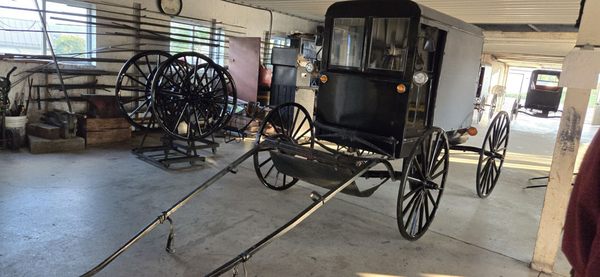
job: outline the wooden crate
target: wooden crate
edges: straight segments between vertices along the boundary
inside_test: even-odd
[[[85,123],[84,132],[87,145],[93,145],[109,143],[126,141],[131,138],[131,126],[127,120],[123,118],[86,118]]]

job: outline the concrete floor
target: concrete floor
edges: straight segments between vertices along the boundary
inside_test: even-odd
[[[496,276],[541,276],[527,267],[532,255],[545,188],[524,190],[529,178],[547,175],[559,119],[541,119],[521,115],[512,128],[508,156],[497,188],[488,200],[476,198],[474,183],[476,156],[457,152],[452,154],[450,172],[441,206],[428,233],[420,241],[410,242],[403,240],[397,230],[395,217],[397,186],[392,183],[386,184],[370,198],[361,199],[345,195],[336,198],[296,228],[255,255],[246,266],[249,276]],[[202,166],[191,170],[173,171],[161,170],[138,159],[129,152],[130,146],[110,146],[90,148],[80,153],[31,155],[24,148],[20,153],[0,152],[0,207],[3,217],[0,226],[0,276],[74,276],[82,274],[107,256],[149,222],[202,182],[252,146],[249,141],[224,145]],[[309,193],[317,188],[302,182],[284,192],[271,191],[261,186],[248,160],[235,175],[228,175],[187,204],[173,216],[176,226],[175,255],[164,252],[168,226],[160,226],[105,269],[99,276],[194,276],[211,271],[286,222],[310,203]],[[558,275],[567,275],[570,267],[560,255],[555,270]],[[586,125],[582,142],[588,144],[597,129]],[[479,145],[482,135],[470,141],[470,145]]]

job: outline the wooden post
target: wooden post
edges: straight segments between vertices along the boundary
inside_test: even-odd
[[[600,68],[600,61],[598,57],[599,50],[595,50],[594,46],[600,45],[600,35],[596,27],[600,22],[599,16],[593,15],[594,11],[600,10],[600,0],[588,0],[583,11],[582,21],[579,30],[576,49],[572,50],[565,60],[561,77],[561,85],[568,87],[561,120],[557,136],[541,218],[531,268],[548,273],[552,273],[561,238],[562,229],[565,221],[566,211],[572,187],[573,172],[581,135],[591,91],[595,86]]]
[[[582,89],[569,89],[566,96],[563,113],[556,141],[550,172],[550,176],[544,202],[533,259],[531,267],[536,270],[548,273],[552,272],[557,252],[559,247],[562,230],[564,223],[566,210],[571,192],[572,186],[571,186],[576,158],[578,151],[582,129],[590,94],[590,90]]]

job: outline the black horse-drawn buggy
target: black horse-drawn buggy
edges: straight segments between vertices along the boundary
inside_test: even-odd
[[[387,180],[398,186],[397,221],[401,235],[408,240],[417,240],[427,231],[438,209],[448,175],[450,149],[479,153],[479,161],[476,172],[476,192],[482,198],[489,196],[497,183],[504,159],[509,135],[509,118],[507,112],[500,112],[490,124],[481,148],[462,145],[468,136],[478,133],[471,125],[483,40],[481,30],[473,26],[410,1],[375,0],[371,1],[352,1],[335,3],[328,10],[326,16],[320,81],[315,114],[296,103],[288,103],[273,108],[265,117],[257,135],[254,147],[164,212],[122,247],[85,275],[94,275],[159,224],[166,222],[172,223],[170,216],[193,197],[229,173],[236,171],[236,167],[251,157],[259,180],[270,189],[283,190],[290,188],[300,180],[329,189],[325,194],[312,192],[312,204],[283,226],[208,275],[215,276],[234,269],[262,248],[297,225],[340,192],[362,197],[369,196]],[[191,82],[185,82],[179,86],[154,89],[179,90]],[[366,188],[359,180],[379,180]],[[399,167],[394,161],[402,159]],[[169,240],[167,250],[172,249]]]
[[[560,71],[546,70],[534,70],[531,74],[529,85],[524,105],[520,105],[521,99],[521,95],[520,92],[513,106],[511,113],[511,119],[515,119],[519,112],[534,116],[545,118],[558,117],[561,116],[549,116],[549,112],[559,112],[559,107],[563,92],[563,87],[559,87]]]

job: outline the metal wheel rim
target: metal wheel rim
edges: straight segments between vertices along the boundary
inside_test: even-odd
[[[228,70],[218,64],[214,64],[223,74],[226,80],[225,82],[227,90],[228,99],[228,103],[226,111],[226,115],[222,121],[217,129],[221,129],[228,123],[235,112],[236,107],[237,103],[237,88],[234,80],[232,76]],[[228,110],[231,105],[231,111]]]
[[[143,130],[150,128],[157,127],[153,118],[151,95],[151,85],[153,77],[161,63],[167,60],[171,55],[165,51],[155,50],[150,50],[139,53],[130,58],[122,67],[119,71],[115,87],[115,92],[117,104],[123,116],[129,121],[131,125],[138,129]],[[132,99],[128,99],[123,95],[125,91],[143,93],[142,97],[138,95]],[[139,105],[133,107],[132,111],[128,111],[127,104],[136,103]],[[128,72],[132,68],[136,74],[140,74],[140,77],[136,78]],[[142,113],[141,123],[134,119],[138,113]],[[132,82],[132,86],[127,86],[123,83],[128,80]],[[147,62],[144,64],[138,64],[138,62]],[[143,82],[137,78],[143,78]],[[141,111],[145,106],[145,110],[142,112]],[[141,105],[138,101],[142,101]]]
[[[260,127],[256,139],[256,144],[260,144],[265,136],[278,139],[291,143],[298,144],[299,140],[309,134],[309,141],[300,143],[302,145],[306,145],[307,147],[314,148],[314,129],[312,120],[307,110],[302,106],[296,103],[286,103],[277,107],[267,114]],[[273,149],[265,149],[254,154],[253,158],[253,162],[256,174],[263,185],[274,190],[285,190],[297,183],[298,179],[281,173],[282,177],[278,178],[280,173],[275,166],[271,159],[269,151]],[[286,114],[290,108],[293,115],[288,115],[292,122],[285,123]],[[271,125],[276,134],[270,134],[266,132]],[[270,174],[275,174],[275,182],[268,180]],[[305,132],[301,130],[308,127]],[[281,185],[278,184],[281,179]]]
[[[488,121],[490,118],[491,120],[493,116],[497,107],[498,101],[498,95],[496,94],[494,94],[491,100],[490,105],[490,109],[488,113]]]
[[[158,70],[152,84],[152,107],[157,121],[166,133],[175,138],[191,141],[205,138],[211,135],[222,126],[222,122],[226,118],[228,101],[225,76],[212,60],[204,55],[193,52],[183,52],[175,55],[168,59]]]
[[[484,198],[488,197],[496,186],[503,165],[510,133],[510,119],[507,112],[501,111],[494,119],[490,125],[486,134],[484,140],[479,156],[476,179],[476,187],[477,193],[480,198]],[[488,151],[497,154],[501,152],[501,158],[486,155],[484,151]],[[499,160],[497,164],[495,160]]]
[[[399,190],[397,209],[397,222],[401,235],[408,240],[416,240],[422,236],[427,230],[431,224],[437,211],[444,189],[449,167],[449,148],[448,139],[444,131],[439,128],[432,128],[423,134],[411,151],[403,167],[403,172]]]

